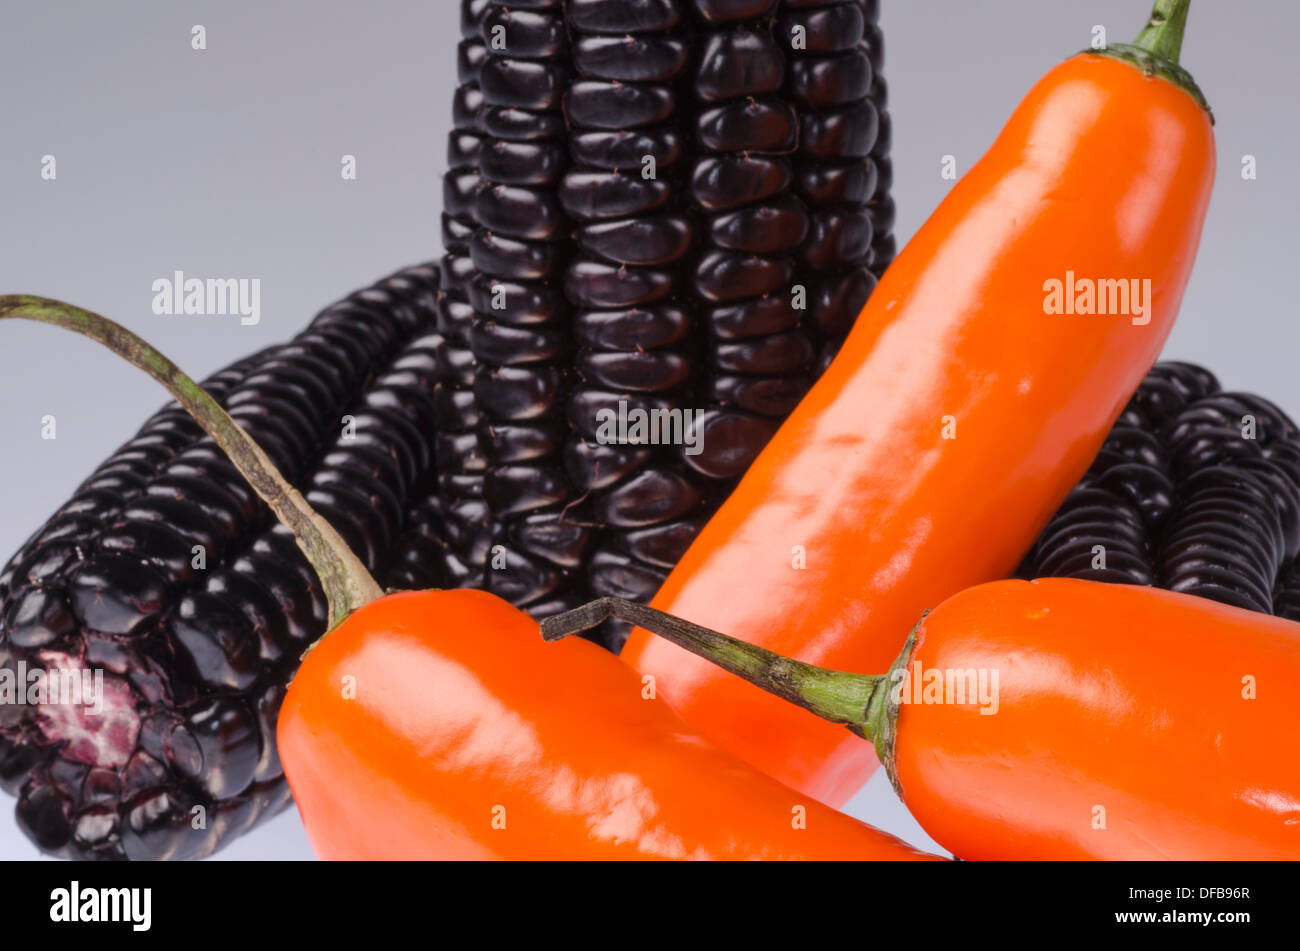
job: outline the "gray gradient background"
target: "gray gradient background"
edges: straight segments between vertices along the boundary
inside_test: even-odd
[[[143,333],[196,376],[295,333],[318,308],[400,266],[438,256],[440,199],[458,36],[458,0],[195,2],[187,0],[0,0],[0,291],[38,293],[90,306]],[[1216,109],[1220,170],[1198,264],[1165,356],[1205,362],[1231,388],[1254,388],[1300,415],[1300,376],[1295,371],[1295,221],[1300,210],[1297,36],[1300,5],[1289,0],[1196,0],[1183,57]],[[1112,42],[1132,39],[1148,10],[1148,0],[884,0],[900,242],[910,236],[951,186],[939,175],[941,156],[952,153],[962,173],[978,158],[1031,83],[1065,55],[1088,44],[1094,24],[1104,25]],[[20,324],[0,327],[0,557],[7,557],[164,398],[155,384],[80,339],[46,328]],[[263,321],[245,328],[234,318],[170,318],[151,315],[151,282],[179,268],[196,277],[261,277]],[[312,855],[295,812],[289,812],[222,851],[219,859],[306,859]],[[928,841],[878,774],[848,810],[920,844]],[[0,796],[0,859],[37,857],[12,820],[11,800]],[[340,157],[357,155],[359,180],[341,181]],[[1258,156],[1258,181],[1240,179],[1242,154]],[[40,179],[41,155],[57,156],[58,181]],[[190,50],[190,27],[207,26],[207,51]],[[40,439],[41,416],[57,416],[58,440]]]

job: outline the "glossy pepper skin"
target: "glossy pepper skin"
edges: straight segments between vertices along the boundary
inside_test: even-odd
[[[1292,729],[1300,717],[1300,624],[1202,598],[1150,587],[1050,578],[992,582],[960,592],[920,619],[888,672],[868,675],[836,671],[800,663],[744,641],[632,602],[605,598],[542,622],[544,638],[558,640],[614,617],[635,623],[873,744],[897,793],[929,835],[962,858],[1008,860],[1300,860],[1300,745]]]
[[[1157,355],[1175,317],[1195,256],[1216,166],[1210,116],[1184,88],[1113,58],[1082,53],[1052,70],[1030,91],[986,156],[962,179],[888,270],[838,357],[703,530],[652,603],[655,607],[798,659],[842,670],[880,670],[890,663],[919,613],[965,587],[1009,575],[1091,461],[1109,428]],[[638,630],[621,656],[638,671],[656,677],[659,694],[699,731],[764,772],[831,805],[843,804],[875,770],[871,749],[844,732]],[[1089,279],[1151,279],[1150,322],[1136,325],[1131,317],[1047,315],[1045,281],[1067,279],[1066,270]]]
[[[647,701],[639,677],[609,653],[586,640],[546,646],[529,616],[484,591],[458,590],[393,594],[362,607],[309,653],[283,704],[278,727],[280,754],[316,855],[328,859],[932,859],[864,823],[817,804],[748,767],[695,734],[662,703]],[[805,829],[795,829],[795,807],[806,806]],[[355,699],[343,696],[346,677],[354,678]]]
[[[805,799],[710,745],[652,696],[636,675],[609,653],[588,642],[550,649],[529,617],[491,594],[468,590],[386,594],[340,533],[286,481],[269,456],[205,390],[158,350],[120,324],[74,305],[31,295],[0,295],[0,320],[25,319],[70,330],[98,342],[161,383],[216,443],[293,538],[322,584],[330,632],[310,650],[281,707],[277,734],[289,744],[279,755],[313,842],[324,858],[479,859],[493,857],[539,859],[683,858],[934,859],[877,830]]]
[[[1300,719],[1300,624],[1195,597],[1151,588],[1062,579],[985,584],[953,596],[923,619],[903,670],[998,670],[998,712],[983,716],[977,704],[908,702],[896,705],[892,773],[902,797],[917,821],[943,846],[968,859],[1300,859],[1300,747],[1293,729]],[[916,696],[905,682],[899,692]]]

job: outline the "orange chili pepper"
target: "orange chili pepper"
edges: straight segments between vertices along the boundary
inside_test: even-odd
[[[994,581],[957,594],[923,617],[887,675],[873,677],[817,669],[641,607],[600,602],[543,623],[549,638],[590,626],[610,614],[641,624],[821,717],[872,741],[898,793],[923,828],[944,847],[967,859],[1300,859],[1300,747],[1293,730],[1300,718],[1300,624],[1195,597],[1157,589],[1064,579]]]
[[[308,653],[282,704],[278,725],[279,755],[316,854],[331,859],[936,859],[889,835],[800,795],[708,743],[664,705],[643,698],[643,682],[613,655],[589,642],[573,642],[560,651],[543,644],[535,621],[496,596],[473,590],[384,593],[336,531],[289,486],[263,451],[206,392],[155,349],[121,326],[69,304],[28,296],[0,296],[0,319],[25,318],[64,327],[102,343],[160,381],[218,444],[294,537],[321,580],[333,629]]]
[[[721,751],[694,733],[666,705],[647,701],[639,677],[605,650],[578,638],[553,648],[541,641],[536,621],[494,596],[475,590],[394,594],[362,607],[308,654],[285,699],[278,724],[279,749],[293,793],[317,856],[332,859],[631,859],[931,859],[881,831],[803,797]]]
[[[1081,54],[1056,67],[1030,91],[986,156],[959,182],[886,273],[836,360],[763,452],[683,557],[652,603],[657,607],[806,661],[847,670],[881,669],[897,652],[901,636],[923,609],[966,587],[1009,575],[1092,459],[1124,404],[1160,351],[1175,318],[1196,252],[1216,166],[1211,118],[1191,79],[1176,64],[1188,0],[1162,0],[1137,45]],[[876,768],[870,750],[835,729],[643,631],[634,633],[622,654],[692,726],[743,759],[792,786],[835,806],[847,800]],[[1045,314],[1057,280],[1065,298],[1084,305],[1084,281],[1101,290],[1108,309],[1120,309],[1119,287],[1102,281],[1135,281],[1138,295],[1150,280],[1144,315]]]

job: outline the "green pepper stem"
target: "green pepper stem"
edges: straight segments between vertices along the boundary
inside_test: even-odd
[[[541,637],[552,642],[588,630],[612,617],[632,623],[817,716],[847,727],[850,731],[874,744],[879,760],[896,791],[903,794],[895,766],[895,747],[900,703],[891,687],[901,682],[925,616],[915,626],[887,674],[867,675],[830,670],[804,663],[650,607],[609,596],[541,621]]]
[[[886,677],[833,671],[808,664],[695,624],[653,608],[609,596],[544,620],[541,625],[543,639],[553,641],[587,630],[612,617],[632,623],[703,658],[761,688],[820,717],[849,727],[868,739],[875,740],[874,727],[868,715],[874,700],[879,700]]]
[[[1109,44],[1103,48],[1085,50],[1084,54],[1117,59],[1138,69],[1146,75],[1159,78],[1174,84],[1191,96],[1207,113],[1212,124],[1215,119],[1204,95],[1189,72],[1179,64],[1182,46],[1191,0],[1155,0],[1149,20],[1132,44]]]
[[[1178,64],[1191,0],[1156,0],[1149,20],[1132,45],[1174,64]]]
[[[25,319],[64,328],[96,341],[159,381],[219,446],[281,522],[292,531],[298,545],[318,575],[328,600],[331,629],[361,606],[384,595],[381,588],[335,529],[312,509],[300,493],[289,484],[260,447],[205,390],[165,356],[134,333],[104,317],[66,303],[34,296],[0,295],[0,319]]]

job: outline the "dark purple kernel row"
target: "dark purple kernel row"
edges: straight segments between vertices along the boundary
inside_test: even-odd
[[[568,403],[567,475],[584,495],[572,519],[600,527],[582,539],[587,550],[563,552],[581,572],[578,601],[599,594],[643,595],[644,584],[632,589],[605,566],[631,527],[658,525],[691,508],[702,499],[702,488],[682,472],[679,446],[629,444],[600,424],[606,413],[616,421],[620,408],[681,410],[696,404],[693,388],[700,370],[699,331],[689,288],[688,258],[700,240],[698,224],[689,216],[689,181],[684,163],[692,136],[691,65],[707,58],[705,41],[692,31],[688,2],[666,3],[663,18],[638,25],[615,40],[579,23],[574,26],[575,64],[581,75],[566,97],[570,153],[574,163],[562,186],[561,200],[576,224],[577,251],[566,277],[565,292],[574,309],[576,385]],[[588,48],[604,51],[601,61],[579,55]],[[626,108],[625,103],[646,104],[642,109]],[[638,58],[644,50],[658,54]]]
[[[819,341],[818,368],[823,369],[833,358],[893,255],[893,205],[880,167],[888,162],[890,129],[883,75],[883,50],[876,3],[850,0],[846,2],[782,3],[781,27],[786,37],[801,29],[800,42],[794,46],[788,80],[790,92],[800,105],[802,117],[801,147],[802,155],[796,189],[811,211],[811,222],[796,280],[809,291],[812,320]]]
[[[399,543],[397,558],[409,566],[402,585],[422,580],[464,586],[480,586],[491,537],[490,515],[483,495],[487,460],[480,447],[478,433],[482,420],[473,389],[477,366],[471,341],[475,311],[469,300],[469,285],[476,273],[469,246],[479,224],[477,202],[483,180],[479,168],[485,165],[499,174],[525,174],[531,157],[513,153],[485,135],[482,126],[483,96],[479,76],[488,57],[481,27],[491,8],[488,0],[462,0],[459,84],[448,151],[449,170],[444,179],[442,278],[437,326],[445,341],[440,355],[436,401],[436,476],[411,514],[407,537]],[[439,539],[431,548],[429,538]]]
[[[559,2],[520,4],[494,1],[481,29],[489,50],[482,77],[487,138],[480,165],[483,181],[475,203],[480,225],[470,245],[478,271],[469,296],[475,313],[470,343],[479,364],[473,389],[480,413],[479,446],[489,464],[483,495],[492,520],[492,546],[485,559],[485,587],[516,604],[533,608],[574,587],[571,566],[580,562],[586,539],[585,527],[565,518],[577,492],[564,471],[565,404],[574,381],[572,311],[563,291],[574,255],[574,220],[562,196],[570,162],[566,147],[565,97],[576,87],[571,27]],[[664,104],[592,88],[585,98],[595,119],[619,108],[652,114]]]

